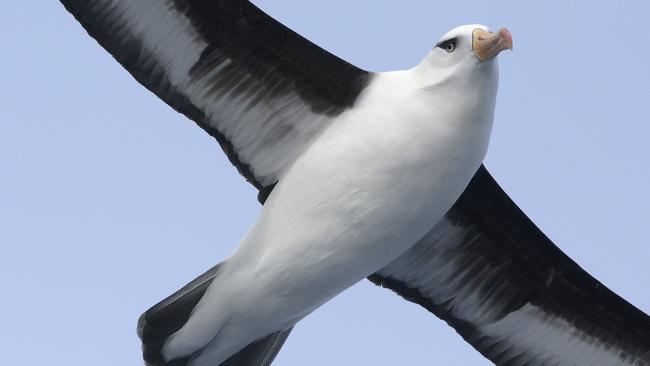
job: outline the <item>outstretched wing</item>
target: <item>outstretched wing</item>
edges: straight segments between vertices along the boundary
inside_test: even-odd
[[[371,74],[340,59],[315,45],[270,17],[248,1],[240,0],[61,0],[66,9],[75,16],[85,29],[133,75],[135,79],[175,109],[193,120],[217,140],[231,161],[245,178],[260,190],[260,201],[264,200],[275,182],[329,120],[353,105],[357,97],[370,80]]]
[[[369,278],[374,283],[393,290],[408,300],[419,304],[447,322],[468,342],[497,365],[526,366],[548,365],[563,366],[577,366],[650,365],[650,318],[589,275],[550,241],[504,193],[485,168],[481,167],[463,194],[446,216],[416,246],[392,263]]]

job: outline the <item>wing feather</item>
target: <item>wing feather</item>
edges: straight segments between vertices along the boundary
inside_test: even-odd
[[[526,366],[547,365],[570,366],[583,365],[650,365],[650,317],[608,289],[582,269],[547,238],[504,193],[485,168],[481,167],[463,194],[441,222],[435,225],[431,231],[407,253],[369,278],[374,283],[393,290],[408,300],[419,304],[447,322],[467,341],[486,357],[498,365]]]
[[[259,198],[267,197],[270,188],[317,134],[329,121],[352,106],[372,75],[340,59],[312,43],[270,17],[246,0],[61,0],[63,4],[95,39],[142,84],[175,109],[190,118],[217,140],[228,157],[246,179],[262,192]]]

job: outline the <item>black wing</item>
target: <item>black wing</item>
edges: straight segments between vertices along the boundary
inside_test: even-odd
[[[238,0],[60,0],[93,37],[142,84],[175,109],[193,120],[217,140],[231,161],[245,178],[260,190],[260,201],[264,199],[278,178],[329,120],[351,106],[370,80],[370,74],[340,59],[315,45],[270,17],[248,1]]]
[[[485,168],[481,167],[463,194],[446,216],[415,247],[391,264],[369,278],[374,283],[393,290],[408,300],[417,303],[444,320],[480,352],[497,365],[528,366],[546,365],[573,366],[650,365],[650,318],[589,275],[549,240],[504,193]]]

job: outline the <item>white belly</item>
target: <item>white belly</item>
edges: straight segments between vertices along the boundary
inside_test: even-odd
[[[455,110],[442,110],[434,114],[418,99],[408,99],[401,108],[393,108],[393,116],[380,113],[391,108],[363,105],[338,120],[317,139],[282,178],[265,204],[258,219],[226,264],[224,272],[213,283],[195,313],[204,312],[211,315],[193,317],[197,319],[210,319],[210,324],[189,324],[185,326],[204,328],[206,333],[219,331],[211,343],[211,360],[217,360],[228,355],[255,339],[290,326],[327,301],[355,283],[382,268],[407,250],[443,216],[461,194],[483,159],[487,145],[492,115],[477,118],[460,114]],[[466,120],[466,125],[459,129],[454,119]]]
[[[467,150],[468,141],[458,141],[469,136],[444,134],[411,139],[406,143],[387,134],[372,136],[363,135],[360,127],[347,127],[353,124],[353,119],[343,129],[325,132],[338,136],[324,136],[303,156],[280,182],[265,205],[258,220],[230,260],[233,265],[251,272],[261,286],[258,290],[279,296],[286,296],[283,302],[294,305],[286,313],[302,316],[348,287],[386,265],[403,253],[426,233],[449,209],[460,195],[480,164],[484,153]]]

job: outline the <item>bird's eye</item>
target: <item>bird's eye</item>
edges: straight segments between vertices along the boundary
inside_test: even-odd
[[[439,47],[449,53],[453,52],[455,50],[456,46],[456,41],[455,39],[451,39],[443,42],[439,45]]]

